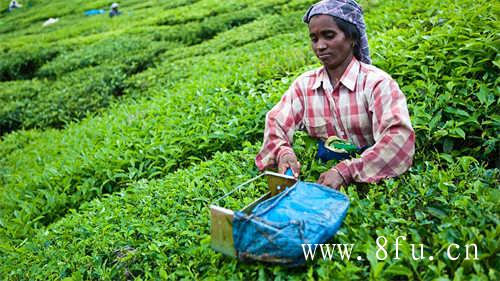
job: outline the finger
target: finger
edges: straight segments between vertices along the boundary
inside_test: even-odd
[[[288,162],[284,162],[280,163],[280,164],[278,168],[278,170],[280,174],[284,174],[289,166]]]
[[[325,178],[325,185],[326,185],[333,189],[338,189],[338,184],[337,186],[335,178],[331,173],[327,173],[327,176]]]
[[[318,179],[317,183],[319,184],[323,184],[324,178],[324,173],[322,173]]]
[[[294,177],[298,178],[300,171],[300,165],[297,161],[293,160],[292,160],[288,162],[292,170]]]
[[[326,186],[327,185],[333,189],[338,190],[339,190],[340,186],[338,179],[334,176],[330,175],[328,178],[327,182]]]
[[[297,176],[297,179],[300,174],[301,165],[300,162],[297,161],[296,163],[297,167],[297,171],[296,178]]]

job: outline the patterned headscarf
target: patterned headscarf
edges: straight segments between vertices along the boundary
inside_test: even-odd
[[[360,34],[360,49],[361,61],[368,64],[372,64],[370,59],[368,42],[365,29],[366,27],[364,22],[362,8],[353,0],[323,0],[311,6],[303,17],[303,22],[308,23],[313,16],[322,14],[336,17],[355,25]]]

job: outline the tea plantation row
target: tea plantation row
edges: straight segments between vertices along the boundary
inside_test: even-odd
[[[160,92],[150,100],[145,99],[136,104],[131,103],[113,108],[110,113],[72,125],[63,131],[46,131],[29,138],[25,147],[19,149],[17,140],[22,133],[9,135],[4,141],[2,147],[2,168],[1,179],[5,188],[0,193],[3,203],[0,214],[9,236],[23,237],[33,228],[50,223],[68,210],[100,194],[116,191],[137,179],[162,176],[180,167],[206,158],[216,151],[237,149],[244,140],[260,140],[261,126],[266,110],[270,105],[269,95],[277,96],[288,87],[278,79],[277,83],[270,79],[285,76],[286,70],[307,64],[306,50],[294,46],[297,36],[288,35],[275,38],[247,47],[248,55],[241,55],[239,49],[225,52],[223,61],[219,55],[205,58],[203,63],[191,68],[193,77],[188,80],[181,80],[164,93]],[[290,42],[289,49],[273,51],[273,61],[264,59],[270,54],[268,47],[283,40]],[[249,70],[221,75],[221,66],[237,68],[240,64],[246,64]],[[194,58],[184,61],[180,67],[186,69],[198,59]],[[291,57],[297,58],[291,62],[285,61]],[[285,70],[273,69],[274,65]]]
[[[308,1],[294,1],[278,9],[268,3],[284,3],[283,1],[256,3],[233,1],[220,5],[212,1],[198,1],[192,5],[164,11],[144,20],[161,26],[134,27],[120,34],[136,34],[128,49],[115,48],[108,38],[47,60],[38,72],[53,80],[32,80],[8,82],[23,90],[28,101],[33,89],[43,89],[48,82],[63,87],[95,69],[109,78],[95,93],[106,93],[111,81],[116,81],[123,95],[117,104],[108,99],[103,106],[84,111],[91,116],[78,123],[68,124],[64,130],[20,131],[7,134],[0,144],[0,253],[5,258],[0,273],[6,279],[38,279],[71,277],[75,279],[186,278],[209,278],[267,279],[272,277],[298,279],[376,279],[389,278],[429,280],[440,277],[461,280],[499,280],[498,229],[499,171],[493,168],[498,154],[498,60],[496,40],[494,4],[486,1],[408,1],[364,2],[374,63],[396,78],[406,95],[417,136],[417,155],[413,169],[402,177],[374,185],[352,185],[347,189],[352,205],[345,223],[335,241],[358,244],[354,253],[367,257],[361,262],[319,262],[298,270],[258,265],[242,265],[209,250],[208,203],[239,183],[258,173],[251,163],[262,137],[264,113],[277,101],[294,77],[315,63],[307,42],[306,27],[299,22]],[[408,236],[409,243],[426,244],[426,253],[435,253],[436,261],[413,261],[407,244],[402,250],[404,259],[381,262],[374,258],[376,236],[384,235],[393,240],[397,234]],[[163,45],[173,39],[165,39],[172,25],[201,26],[205,23],[241,18],[240,27],[225,26],[198,45],[187,46]],[[296,145],[303,166],[303,178],[313,182],[326,167],[313,162],[314,145],[299,136]],[[137,62],[144,62],[141,35],[147,44],[155,40],[145,67],[128,73],[131,64],[113,65],[120,59],[107,61],[102,54],[121,50],[124,55],[138,53]],[[451,261],[443,256],[449,243],[477,243],[479,250],[479,261]],[[256,11],[248,23],[242,13],[230,14],[233,7]],[[69,95],[57,92],[61,109]],[[40,106],[40,111],[51,112],[49,102]],[[15,91],[11,89],[9,101],[16,102]],[[74,108],[69,108],[65,114],[77,114]],[[212,5],[213,9],[191,9]],[[64,122],[84,116],[67,117]],[[144,4],[144,14],[152,14]],[[99,117],[92,114],[101,108]],[[118,69],[114,79],[112,69]],[[72,38],[84,42],[85,38]]]
[[[364,260],[342,261],[338,255],[331,261],[316,261],[303,268],[292,270],[283,267],[260,264],[241,264],[210,249],[208,204],[257,172],[253,164],[252,157],[259,147],[245,142],[241,152],[217,153],[212,160],[171,174],[160,180],[140,180],[121,191],[83,205],[78,211],[74,210],[64,218],[42,230],[15,249],[3,250],[8,253],[0,272],[10,278],[39,280],[48,278],[99,279],[198,279],[207,278],[221,280],[229,279],[264,280],[271,278],[298,280],[310,279],[335,280],[381,280],[386,279],[431,280],[448,276],[457,280],[496,280],[500,275],[498,271],[498,199],[500,194],[494,183],[500,174],[486,170],[469,157],[458,158],[456,163],[442,169],[437,161],[421,161],[402,177],[376,185],[350,186],[346,191],[352,202],[349,213],[341,229],[332,243],[355,243],[352,257],[363,256]],[[401,260],[394,260],[394,247],[386,247],[392,257],[384,261],[376,261],[376,237],[383,236],[393,242],[398,235],[406,236],[408,242],[401,245],[399,255]],[[325,167],[313,162],[314,147],[308,146],[299,137],[296,146],[299,156],[315,168],[305,169],[302,178],[313,181]],[[452,254],[465,256],[464,245],[475,243],[478,248],[478,260],[450,260],[446,255],[446,249],[453,243],[463,246]],[[434,261],[412,259],[410,243],[425,245],[425,256],[434,255]]]
[[[239,142],[250,139],[256,141],[261,137],[263,115],[286,88],[289,81],[275,83],[272,79],[285,77],[294,70],[308,64],[308,49],[298,36],[287,35],[217,55],[206,57],[198,64],[198,57],[188,58],[173,65],[169,63],[145,73],[146,79],[137,79],[142,83],[155,80],[157,85],[146,87],[148,96],[157,92],[161,94],[153,102],[146,100],[136,105],[122,106],[104,116],[104,120],[95,119],[64,131],[60,137],[58,132],[43,134],[25,148],[19,151],[16,134],[12,135],[13,146],[9,145],[9,137],[4,142],[4,152],[2,180],[6,188],[0,194],[6,203],[0,210],[0,219],[6,227],[2,230],[7,237],[22,238],[29,234],[31,230],[54,221],[68,210],[100,194],[115,191],[140,178],[161,176],[181,166],[209,156],[215,151],[236,149]],[[274,46],[287,41],[289,48],[285,53]],[[163,97],[167,83],[174,83],[167,92],[169,96]],[[226,69],[236,69],[241,65],[247,65],[246,69],[235,72]],[[157,76],[170,78],[163,83]],[[197,106],[185,102],[197,100]],[[274,93],[274,99],[268,99],[270,93]],[[38,152],[43,147],[43,156]],[[275,17],[271,17],[272,23],[276,21]],[[256,29],[261,25],[251,25]],[[189,81],[179,80],[189,77]],[[270,56],[274,60],[264,59]]]
[[[89,45],[79,44],[77,48],[67,43],[44,45],[35,50],[31,47],[10,50],[3,55],[0,61],[0,81],[27,79],[33,80],[0,83],[5,90],[0,95],[0,101],[5,105],[0,111],[0,135],[19,129],[42,128],[50,127],[60,128],[72,121],[76,121],[101,110],[114,101],[115,97],[123,95],[126,88],[128,78],[158,63],[166,57],[157,56],[166,51],[182,53],[183,46],[196,44],[211,38],[224,31],[257,19],[267,21],[265,14],[287,10],[290,5],[282,7],[283,1],[271,1],[248,7],[247,3],[226,2],[224,7],[214,10],[213,16],[202,19],[194,18],[186,23],[171,22],[177,25],[137,27],[111,32],[108,37]],[[279,26],[270,22],[269,28],[258,31],[264,35]],[[280,32],[287,32],[298,25],[281,24],[284,29]],[[166,11],[168,12],[183,13],[181,8]],[[201,1],[205,6],[214,3],[209,1]],[[237,10],[232,12],[226,12],[230,9]],[[286,15],[285,18],[296,19]],[[297,19],[294,23],[301,23]]]

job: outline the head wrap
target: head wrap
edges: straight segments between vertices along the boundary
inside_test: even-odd
[[[346,21],[356,26],[360,34],[360,46],[359,46],[361,58],[360,59],[363,63],[371,64],[371,59],[370,59],[368,42],[365,29],[366,27],[364,22],[362,8],[353,0],[323,0],[311,6],[303,17],[303,22],[308,23],[313,16],[318,15],[330,15]]]

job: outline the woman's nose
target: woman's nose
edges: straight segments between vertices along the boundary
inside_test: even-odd
[[[327,45],[326,44],[323,40],[318,40],[317,45],[317,49],[322,50],[326,49]]]

